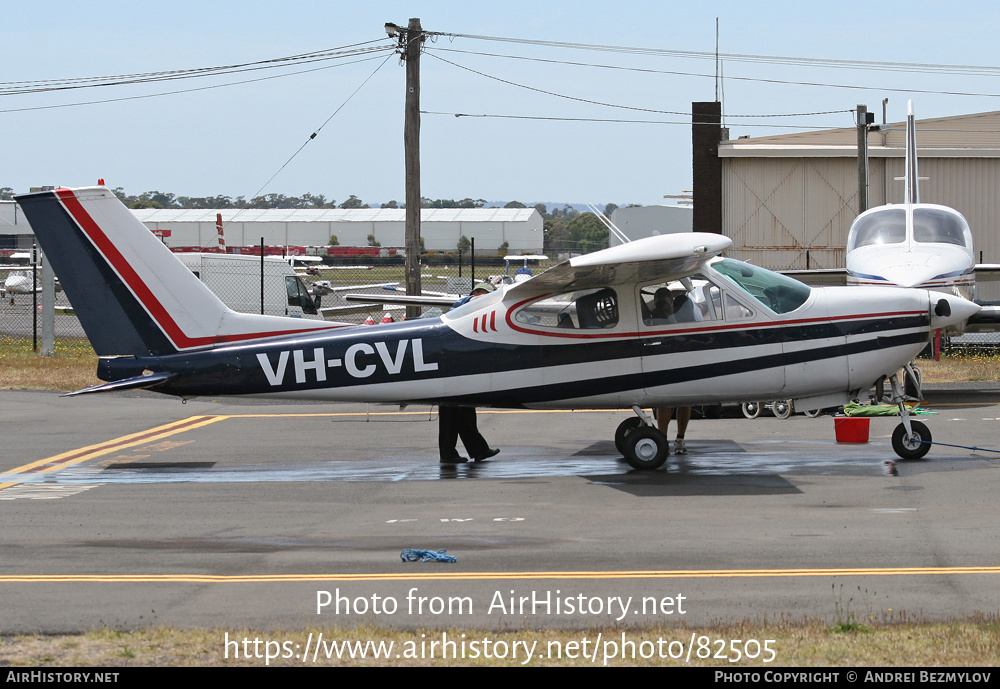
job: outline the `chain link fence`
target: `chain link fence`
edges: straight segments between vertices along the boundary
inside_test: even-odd
[[[211,267],[188,265],[230,309],[244,312],[299,316],[359,324],[402,320],[406,307],[379,303],[378,296],[405,294],[406,278],[403,257],[385,258],[358,257],[355,261],[339,260],[337,265],[315,264],[309,268],[298,266],[293,270],[284,259],[268,260],[265,265],[262,296],[260,259],[243,261],[240,267],[231,260]],[[0,268],[0,333],[4,347],[30,348],[41,345],[43,323],[42,294],[32,292],[32,284],[41,286],[41,269],[34,277],[32,268]],[[511,261],[509,267],[502,257],[490,256],[476,257],[474,267],[467,256],[430,254],[423,259],[421,267],[421,286],[424,294],[466,296],[475,282],[514,272],[525,262]],[[86,335],[65,293],[57,288],[54,315],[56,345],[86,339]],[[536,275],[559,261],[529,261],[529,268]],[[370,294],[373,304],[367,304],[346,300],[347,294]],[[424,308],[424,316],[438,315],[442,309]]]
[[[41,269],[35,274],[32,268],[0,268],[0,335],[5,347],[27,349],[41,347],[43,323],[42,294],[34,291],[33,287],[41,288]],[[56,341],[77,341],[86,339],[86,335],[64,292],[57,289],[55,294],[54,331]]]

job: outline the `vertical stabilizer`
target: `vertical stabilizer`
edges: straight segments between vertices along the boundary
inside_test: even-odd
[[[908,101],[908,110],[906,134],[905,166],[904,189],[904,203],[919,203],[919,179],[918,174],[917,151],[915,137],[915,120],[913,110],[912,101]]]
[[[104,186],[75,189],[59,189],[16,197],[99,356],[159,355],[282,334],[293,334],[332,327],[322,322],[232,312],[196,277]]]

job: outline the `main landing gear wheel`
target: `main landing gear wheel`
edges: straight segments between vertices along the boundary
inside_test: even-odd
[[[749,419],[754,419],[760,416],[763,406],[760,402],[748,402],[746,403],[742,403],[741,408],[744,416]]]
[[[621,422],[618,427],[615,434],[615,445],[617,450],[624,455],[625,441],[626,437],[643,423],[639,417],[630,417]]]
[[[818,408],[820,409],[810,410],[803,413],[809,418],[816,418],[822,414],[826,411],[822,408]]]
[[[926,455],[930,448],[932,439],[930,431],[923,423],[910,420],[912,434],[908,436],[904,424],[899,424],[894,430],[892,436],[892,446],[897,455],[904,460],[912,460],[919,459]]]
[[[626,461],[634,468],[640,470],[653,470],[662,466],[666,461],[669,451],[669,442],[666,436],[657,429],[647,426],[643,426],[632,431],[625,437],[623,452]]]
[[[775,416],[780,419],[787,419],[792,415],[794,411],[792,400],[778,400],[773,403],[772,410]]]

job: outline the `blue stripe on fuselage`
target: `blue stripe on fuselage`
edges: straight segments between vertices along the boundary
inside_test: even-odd
[[[463,337],[438,319],[277,338],[262,344],[235,345],[163,357],[105,361],[107,381],[138,375],[144,369],[181,374],[156,390],[183,396],[212,395],[245,395],[316,390],[540,369],[552,366],[580,365],[695,351],[704,352],[712,367],[697,366],[660,372],[587,379],[572,383],[523,386],[446,398],[452,400],[509,406],[516,400],[526,403],[602,394],[806,362],[921,341],[927,337],[924,331],[869,339],[849,344],[826,345],[801,351],[738,359],[731,353],[746,347],[825,340],[926,326],[927,316],[907,316],[894,319],[879,317],[793,325],[754,326],[726,330],[659,333],[630,338],[597,338],[572,344],[511,345]]]

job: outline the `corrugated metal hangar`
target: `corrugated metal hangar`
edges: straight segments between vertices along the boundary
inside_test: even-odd
[[[171,209],[140,209],[132,211],[150,230],[162,236],[169,247],[215,246],[217,242],[216,215],[222,213],[226,246],[255,246],[263,236],[266,246],[325,246],[334,234],[341,246],[369,246],[369,234],[384,247],[404,247],[405,209],[223,209],[219,210]],[[510,253],[540,253],[543,245],[543,219],[536,209],[475,208],[471,209],[421,209],[421,234],[427,251],[455,251],[461,236],[475,240],[477,253],[494,252],[506,241]]]
[[[735,240],[729,255],[775,269],[843,267],[848,228],[858,213],[858,135],[856,127],[794,134],[722,141],[718,145],[718,161],[721,165],[721,197],[716,200],[721,210],[721,226],[717,230]],[[1000,111],[916,121],[919,166],[921,202],[950,206],[964,214],[972,227],[978,262],[1000,263],[1000,237],[997,232],[1000,198]],[[889,131],[868,133],[869,167],[869,207],[902,201],[902,182],[894,179],[903,175],[905,147],[905,123],[897,123]],[[714,201],[709,197],[696,195],[695,204]]]

